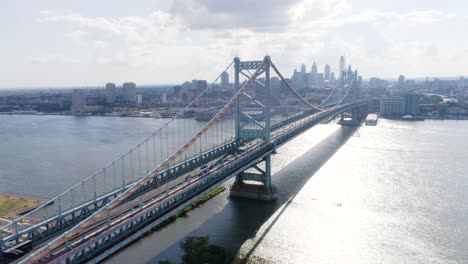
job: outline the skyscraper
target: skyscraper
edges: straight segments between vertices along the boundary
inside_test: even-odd
[[[324,71],[325,77],[324,75],[325,80],[330,80],[331,78],[331,70],[329,65],[327,64],[326,63]]]
[[[86,96],[83,90],[79,89],[73,89],[72,92],[72,103],[71,110],[73,114],[76,114],[82,112],[86,109]]]
[[[461,76],[458,82],[458,89],[461,94],[464,94],[465,92],[465,80],[463,76]]]
[[[301,74],[305,74],[306,72],[306,68],[305,64],[302,64],[301,67]]]
[[[404,75],[400,75],[398,79],[397,87],[401,90],[404,90],[405,88],[405,79]]]
[[[221,75],[221,87],[224,88],[228,88],[229,84],[229,74],[227,72],[223,72]]]
[[[347,80],[352,80],[353,76],[352,68],[350,64],[348,67],[347,74]]]
[[[344,71],[346,70],[345,67],[345,60],[344,56],[341,56],[340,59],[339,68],[340,72],[339,74],[340,78],[342,76]]]
[[[311,69],[311,73],[314,75],[316,75],[318,72],[317,66],[315,62],[314,61]]]
[[[116,100],[116,87],[114,83],[107,83],[106,86],[106,102],[109,103],[114,103]]]
[[[136,102],[136,84],[132,82],[127,82],[123,84],[123,96],[125,101],[130,102]]]

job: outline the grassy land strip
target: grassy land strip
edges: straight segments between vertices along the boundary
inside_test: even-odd
[[[37,205],[39,201],[26,199],[25,198],[15,197],[4,195],[0,195],[0,217],[5,218],[12,218],[14,213],[20,211],[30,208]]]
[[[207,201],[222,192],[226,189],[225,187],[221,185],[212,190],[206,194],[196,201],[181,210],[161,223],[155,227],[154,227],[152,231],[156,231],[161,228],[173,222],[178,218],[184,216],[186,216],[188,212],[194,209]]]

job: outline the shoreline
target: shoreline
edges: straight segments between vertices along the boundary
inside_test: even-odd
[[[48,202],[50,200],[42,198],[29,196],[10,193],[0,192],[0,211],[1,213],[0,218],[4,224],[15,219]],[[28,222],[34,222],[34,219],[31,218],[25,219]]]
[[[193,210],[207,202],[209,200],[226,190],[226,188],[224,185],[220,185],[211,191],[206,194],[196,201],[184,208],[179,211],[172,216],[167,219],[147,233],[145,236],[169,225],[177,220],[177,218],[184,217],[186,217],[188,213],[189,212]]]
[[[16,115],[39,116],[59,116],[82,117],[99,117],[122,118],[137,118],[160,119],[172,119],[172,117],[166,117],[154,118],[150,116],[127,115],[118,116],[110,115],[98,115],[96,114],[76,115],[60,113],[44,113],[40,112],[32,113],[22,113],[4,112],[0,112],[0,116],[3,115]],[[462,121],[468,121],[468,116],[464,117],[458,118],[442,118],[424,117],[425,120],[436,120],[443,121],[447,120]],[[392,120],[403,120],[400,118],[396,118],[380,116],[380,118]],[[192,117],[188,117],[186,118],[182,117],[178,119],[195,119]],[[408,120],[411,121],[425,121],[423,120]]]
[[[146,237],[158,231],[167,227],[176,222],[178,218],[183,217],[189,217],[187,214],[191,211],[201,206],[208,201],[226,190],[226,188],[224,185],[220,185],[195,201],[186,207],[182,209],[155,227],[145,233],[140,237],[131,243],[122,248],[122,250],[133,245],[133,244]],[[101,262],[112,257],[114,255],[118,253],[118,251],[108,256],[104,259]]]

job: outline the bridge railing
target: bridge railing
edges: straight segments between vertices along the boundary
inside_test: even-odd
[[[28,238],[20,234],[22,230],[32,227],[37,227],[36,232],[55,227],[60,221],[56,224],[52,223],[45,227],[40,225],[41,222],[46,222],[50,219],[60,219],[66,212],[89,203],[98,203],[98,199],[109,194],[117,194],[113,197],[129,188],[140,179],[152,173],[166,160],[189,141],[204,126],[204,122],[195,122],[191,119],[183,118],[186,113],[199,105],[201,101],[206,101],[207,96],[221,76],[220,74],[213,83],[205,88],[197,97],[155,132],[131,149],[109,164],[30,212],[14,220],[8,224],[0,228],[0,245],[2,250]],[[195,144],[186,150],[184,154],[174,160],[174,164],[178,163],[196,156],[215,146],[220,145],[232,140],[234,136],[234,120],[228,118],[219,121],[209,133]],[[231,67],[231,63],[223,72]]]
[[[34,216],[41,210],[46,213],[44,219],[48,216],[60,216],[64,210],[73,208],[81,204],[97,199],[99,193],[108,193],[118,190],[122,190],[115,201],[111,201],[109,205],[99,210],[91,217],[70,230],[70,233],[55,240],[46,246],[40,256],[56,249],[71,237],[78,234],[84,229],[98,222],[117,206],[137,192],[143,186],[156,177],[164,170],[180,162],[221,144],[234,138],[235,120],[228,118],[228,113],[241,96],[254,81],[257,76],[262,73],[262,68],[258,68],[253,77],[249,79],[235,95],[226,102],[222,102],[223,107],[206,125],[202,124],[198,127],[194,127],[193,122],[184,119],[176,120],[189,108],[197,103],[201,103],[204,92],[191,103],[175,117],[160,129],[128,152],[112,163],[52,200],[47,204],[32,212],[28,216]],[[295,89],[288,85],[289,90],[304,104],[298,110],[303,112],[311,108],[323,112],[324,110],[317,107],[306,101]],[[14,233],[18,235],[17,220],[14,226]],[[254,121],[255,125],[262,127],[264,123]],[[12,225],[9,225],[5,230],[11,232]],[[298,119],[299,125],[303,125],[305,121]],[[210,90],[209,86],[205,91]],[[278,75],[283,79],[278,71]]]

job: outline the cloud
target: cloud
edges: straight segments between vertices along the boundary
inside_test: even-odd
[[[73,64],[80,63],[80,59],[73,57],[67,56],[67,54],[61,53],[47,52],[45,53],[41,53],[37,55],[32,57],[30,60],[32,64],[43,65],[47,64],[48,65],[56,65],[65,63],[66,64]]]
[[[229,29],[246,28],[255,31],[267,31],[284,30],[291,21],[284,11],[296,4],[299,0],[284,1],[282,0],[271,0],[266,2],[253,0],[223,1],[213,0],[175,0],[171,9],[171,14],[190,29]]]
[[[418,10],[406,12],[392,12],[368,9],[370,10],[355,11],[346,0],[294,0],[290,1],[276,0],[266,2],[253,0],[226,1],[212,0],[175,0],[169,11],[157,11],[139,16],[106,17],[102,16],[92,17],[76,13],[61,14],[49,11],[41,13],[41,19],[44,23],[67,24],[65,35],[68,39],[81,47],[91,58],[86,61],[110,70],[114,67],[127,68],[127,74],[141,77],[144,73],[149,82],[178,82],[192,78],[208,78],[215,75],[235,56],[239,56],[243,59],[258,59],[269,53],[280,68],[287,72],[305,62],[309,67],[315,59],[321,68],[326,62],[336,70],[339,55],[347,55],[348,61],[355,65],[365,73],[373,74],[389,68],[399,69],[402,64],[411,65],[410,60],[423,61],[426,55],[439,56],[438,50],[443,50],[443,46],[435,42],[433,47],[424,44],[419,31],[429,25],[442,23],[456,18],[455,14],[432,10]],[[41,62],[51,61],[39,57],[34,61]],[[403,37],[402,31],[407,31]]]
[[[282,32],[287,30],[295,23],[305,23],[309,21],[337,15],[348,8],[347,0],[271,0],[267,1],[247,0],[228,1],[210,0],[174,0],[170,13],[177,19],[190,29],[194,29],[198,30],[203,29],[219,30],[228,29],[247,29],[256,32]]]
[[[94,30],[101,30],[115,34],[120,34],[121,32],[118,20],[114,19],[101,17],[93,18],[88,18],[76,13],[69,14],[63,15],[53,15],[51,11],[41,11],[42,17],[41,21],[45,22],[66,23],[74,24],[78,25],[81,29]]]

